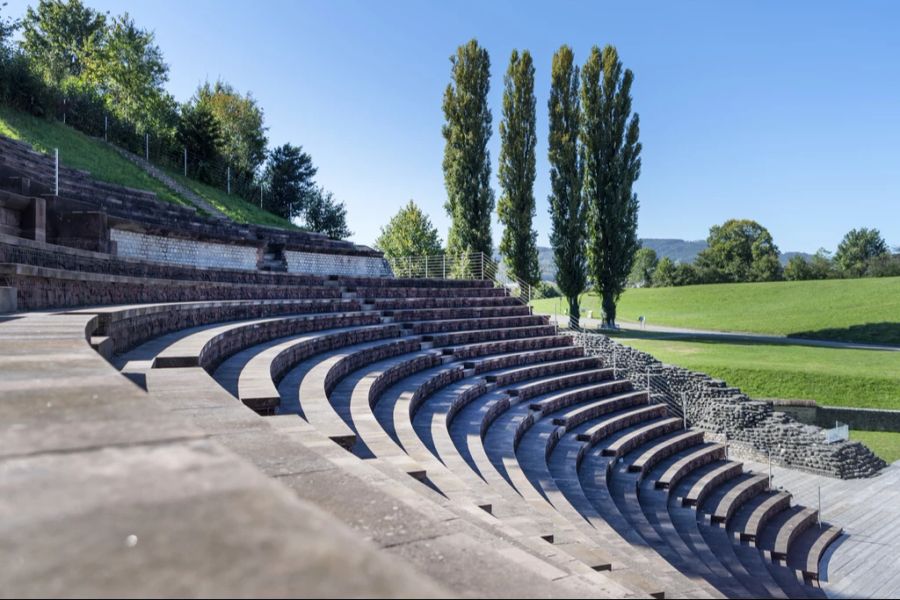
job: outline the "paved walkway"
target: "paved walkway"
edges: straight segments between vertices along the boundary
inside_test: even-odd
[[[821,488],[822,514],[823,521],[842,527],[845,534],[832,545],[824,556],[822,588],[830,598],[900,598],[900,460],[887,467],[876,477],[865,479],[843,480],[820,476],[773,466],[773,486],[782,487],[793,494],[793,502],[813,508],[817,507]],[[767,473],[768,465],[747,462],[746,467],[760,473]]]
[[[671,327],[659,325],[646,324],[642,327],[639,323],[624,321],[619,321],[620,329],[624,331],[641,331],[651,333],[657,333],[668,339],[707,339],[728,342],[752,342],[819,347],[828,348],[870,350],[900,352],[900,346],[846,342],[799,338],[767,334],[749,333],[736,333]],[[583,317],[579,320],[584,329],[600,329],[601,320]],[[549,314],[552,324],[558,321],[559,327],[568,326],[568,316]]]

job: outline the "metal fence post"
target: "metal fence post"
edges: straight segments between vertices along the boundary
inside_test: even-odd
[[[617,378],[617,349],[614,345],[613,350],[613,364],[614,378]]]
[[[446,254],[445,254],[443,255],[442,256],[442,278],[446,280]]]
[[[145,133],[145,158],[149,163],[149,133]]]
[[[231,179],[231,175],[230,166],[227,166],[227,194],[230,195],[231,189],[231,184],[230,186]]]
[[[687,415],[686,396],[683,391],[681,394],[682,403],[683,421],[683,425],[686,430],[688,427]]]
[[[481,280],[486,279],[485,274],[485,256],[483,252],[480,253],[481,259]]]
[[[188,151],[186,145],[184,148],[184,176],[187,177],[188,175]]]
[[[425,257],[425,278],[429,278],[429,257],[427,254]]]
[[[817,524],[821,530],[821,517],[822,511],[821,490],[821,486],[818,486],[818,501]]]
[[[55,196],[59,196],[59,152],[58,148],[54,148],[54,158],[55,166],[54,170],[55,192]]]
[[[108,115],[104,115],[104,141],[108,142]]]

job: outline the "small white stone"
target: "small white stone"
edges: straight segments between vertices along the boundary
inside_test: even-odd
[[[128,548],[132,548],[136,546],[138,542],[138,538],[136,535],[132,534],[126,537],[126,545]]]

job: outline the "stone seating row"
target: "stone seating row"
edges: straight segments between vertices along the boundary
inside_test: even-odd
[[[440,318],[436,320],[411,321],[405,325],[412,334],[419,335],[443,334],[451,332],[487,329],[496,329],[517,328],[533,326],[543,326],[547,324],[547,318],[544,316],[527,314],[510,316],[455,318]],[[449,309],[448,317],[454,311],[463,309]],[[423,317],[427,318],[429,314],[424,314]]]
[[[170,332],[196,327],[207,324],[291,314],[344,313],[358,311],[360,307],[356,300],[328,298],[322,299],[272,300],[227,300],[192,302],[106,306],[72,310],[72,314],[93,314],[98,316],[98,326],[95,335],[109,337],[115,353],[122,353],[145,341]]]

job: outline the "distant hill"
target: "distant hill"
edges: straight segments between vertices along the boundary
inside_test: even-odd
[[[706,248],[707,244],[705,240],[690,241],[678,239],[656,238],[641,239],[642,246],[655,250],[659,258],[668,257],[675,262],[686,263],[693,262],[699,252]],[[546,281],[553,281],[555,277],[555,268],[552,249],[548,247],[539,247],[539,261],[542,279]],[[799,255],[807,259],[811,258],[811,254],[800,252],[785,252],[780,255],[780,262],[785,265],[791,257]]]

